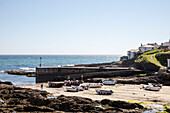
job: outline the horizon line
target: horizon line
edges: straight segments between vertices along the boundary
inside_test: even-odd
[[[39,54],[38,52],[38,54],[34,53],[0,53],[0,55],[110,55],[121,56],[123,55],[117,54],[53,54],[43,53]]]

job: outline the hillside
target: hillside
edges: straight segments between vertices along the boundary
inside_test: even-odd
[[[135,66],[136,68],[150,71],[157,71],[161,68],[165,68],[167,65],[167,59],[170,59],[170,51],[163,52],[165,51],[159,49],[155,49],[150,51],[149,51],[142,54],[137,57],[134,62],[135,64]]]

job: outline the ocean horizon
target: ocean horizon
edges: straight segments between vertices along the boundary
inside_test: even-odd
[[[23,71],[30,71],[35,72],[36,66],[37,68],[40,64],[40,57],[42,58],[41,61],[41,63],[43,67],[50,66],[54,66],[58,67],[63,66],[71,66],[80,64],[84,64],[101,63],[107,63],[112,62],[119,61],[120,57],[120,55],[0,55],[0,81],[8,81],[12,82],[15,85],[22,85],[31,84],[35,84],[35,77],[29,77],[17,75],[10,75],[6,73],[2,73],[6,70]]]

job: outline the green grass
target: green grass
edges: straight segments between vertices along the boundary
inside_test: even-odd
[[[163,50],[155,49],[147,52],[146,52],[139,56],[137,58],[135,61],[135,62],[139,63],[143,62],[148,63],[152,63],[160,67],[162,67],[162,66],[158,60],[156,59],[155,54],[166,53],[170,53],[170,51],[164,52]],[[155,60],[154,62],[151,58],[151,55],[153,55],[153,59]],[[156,62],[155,63],[155,61],[156,61]]]
[[[164,51],[159,49],[155,49],[150,51],[149,51],[142,54],[143,55],[151,55],[157,53],[163,52]]]
[[[139,74],[139,76],[146,76],[148,74]]]

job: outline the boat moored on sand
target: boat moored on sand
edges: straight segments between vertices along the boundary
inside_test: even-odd
[[[84,90],[88,90],[89,86],[87,85],[80,85],[80,88],[81,86]]]
[[[158,91],[162,88],[161,87],[157,86],[150,85],[152,84],[146,85],[143,84],[141,85],[143,89],[153,91]]]
[[[79,86],[80,85],[80,81],[78,80],[72,81],[74,80],[65,80],[64,82],[66,86],[72,86],[70,85]]]
[[[50,82],[49,80],[48,85],[50,87],[52,87],[59,88],[61,87],[65,84],[61,82],[62,83],[54,82]]]
[[[159,87],[162,88],[163,84],[152,83],[148,83],[148,85],[155,87]]]
[[[100,88],[104,85],[102,83],[98,83],[96,84],[88,84],[88,87],[91,88]]]
[[[102,81],[104,85],[115,85],[117,81],[115,80],[104,80]]]
[[[69,92],[78,92],[79,90],[80,89],[76,86],[71,86],[73,87],[66,87],[66,90]]]
[[[112,95],[113,91],[111,90],[96,90],[96,92],[100,95]]]

